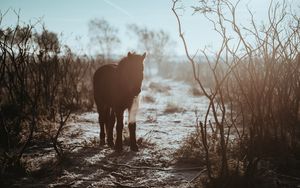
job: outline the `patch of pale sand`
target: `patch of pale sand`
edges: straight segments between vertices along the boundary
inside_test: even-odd
[[[144,82],[143,90],[140,97],[148,95],[155,99],[155,103],[149,103],[140,101],[139,109],[137,115],[137,137],[155,143],[158,149],[174,150],[179,149],[182,139],[195,130],[196,120],[196,112],[200,118],[198,119],[204,118],[208,105],[208,101],[202,96],[196,97],[191,94],[189,85],[185,83],[157,77],[155,77],[145,83]],[[74,121],[68,124],[69,131],[73,133],[79,131],[83,132],[77,137],[66,141],[69,143],[76,143],[92,139],[96,141],[99,137],[98,112],[89,112],[78,115]],[[184,109],[182,112],[170,113],[164,113],[165,109],[168,103],[172,103],[174,105]],[[152,83],[157,83],[164,87],[169,88],[169,92],[155,92],[148,86]],[[124,119],[126,124],[128,121],[128,112],[125,112]],[[125,131],[127,131],[127,126],[125,125]]]

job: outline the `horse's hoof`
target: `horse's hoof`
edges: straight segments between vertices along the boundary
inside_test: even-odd
[[[104,146],[105,144],[105,140],[100,140],[100,146]]]
[[[123,150],[122,146],[119,146],[115,145],[114,149],[116,150],[114,151],[120,152],[124,151]]]
[[[131,151],[138,152],[139,150],[137,145],[133,146],[130,146]]]
[[[112,148],[114,147],[114,142],[108,142],[108,146]]]

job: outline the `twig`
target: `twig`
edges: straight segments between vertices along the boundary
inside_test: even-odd
[[[298,181],[300,181],[300,178],[298,177],[291,176],[277,173],[275,171],[275,174],[279,177],[288,179]]]
[[[148,170],[166,171],[178,172],[181,171],[187,171],[202,170],[200,171],[207,170],[202,168],[204,167],[199,167],[183,168],[165,168],[155,167],[139,166],[133,166],[125,164],[119,164],[108,162],[107,164],[116,166],[120,166],[133,169]]]
[[[112,172],[111,175],[115,177],[122,178],[120,179],[132,180],[133,178],[129,176],[126,176],[120,173],[114,172]]]
[[[148,188],[148,186],[134,186],[123,184],[122,184],[118,182],[113,181],[113,182],[117,187],[124,188]]]
[[[106,165],[100,165],[100,166],[103,170],[110,171],[115,171],[118,169],[115,167],[110,167]]]
[[[89,143],[85,145],[80,144],[74,145],[71,146],[73,147],[69,147],[67,146],[72,144],[66,144],[64,145],[64,149],[66,149],[70,151],[72,151],[78,148],[96,148],[93,146],[89,146],[87,145],[91,143]]]
[[[194,181],[203,173],[208,170],[206,169],[201,170],[199,173],[195,174],[197,175],[195,176],[189,181],[187,181],[188,187],[187,185],[188,188],[193,187],[195,186],[192,185],[193,181]]]
[[[188,182],[191,183],[197,179],[200,175],[206,171],[208,170],[206,169],[201,170],[198,174],[197,172],[197,175],[192,178],[192,179]]]

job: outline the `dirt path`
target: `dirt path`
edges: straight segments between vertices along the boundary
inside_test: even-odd
[[[20,185],[36,186],[43,185],[47,187],[125,187],[189,187],[189,181],[193,179],[201,169],[194,170],[190,169],[196,166],[185,164],[178,164],[174,159],[173,154],[181,145],[183,139],[190,133],[195,130],[195,110],[200,114],[204,114],[208,102],[202,97],[193,97],[191,89],[187,84],[159,78],[144,83],[140,108],[137,119],[137,133],[139,148],[139,152],[129,152],[127,127],[125,124],[124,151],[121,153],[116,153],[111,148],[98,146],[99,133],[98,114],[93,112],[76,115],[67,125],[62,136],[63,142],[73,147],[73,151],[67,155],[67,159],[61,164],[39,173],[32,178],[23,179],[16,182]]]

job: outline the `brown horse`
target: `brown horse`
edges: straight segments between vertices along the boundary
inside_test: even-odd
[[[96,103],[99,116],[100,132],[100,145],[105,145],[105,133],[107,136],[107,143],[110,147],[114,146],[113,137],[113,130],[116,119],[117,121],[116,129],[117,133],[115,148],[118,152],[122,150],[122,133],[124,124],[123,123],[123,114],[126,109],[130,111],[133,106],[133,102],[140,92],[143,78],[143,64],[146,54],[140,55],[128,52],[127,58],[125,57],[117,64],[108,64],[101,67],[96,71],[93,78],[94,92],[94,98]],[[129,121],[130,147],[132,151],[139,151],[136,142],[136,121]]]

